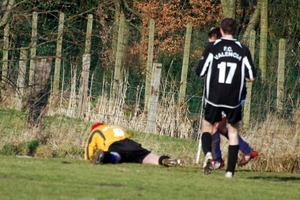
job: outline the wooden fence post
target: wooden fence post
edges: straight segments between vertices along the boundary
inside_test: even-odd
[[[54,74],[53,85],[53,89],[52,94],[57,96],[58,97],[59,90],[60,74],[61,66],[62,48],[63,35],[64,21],[64,13],[60,13],[59,16],[59,21],[57,39],[56,55],[55,62]]]
[[[20,57],[19,66],[17,82],[16,100],[16,108],[17,110],[21,110],[22,108],[22,100],[24,92],[25,82],[26,67],[28,52],[28,48],[23,48],[25,47],[21,48]]]
[[[153,60],[154,42],[155,25],[155,21],[154,19],[150,19],[149,30],[148,48],[146,71],[145,91],[145,95],[144,106],[146,111],[147,109],[149,96],[150,94],[151,80],[152,74]]]
[[[147,121],[146,132],[153,133],[157,132],[156,131],[156,117],[158,104],[159,92],[160,81],[162,64],[160,63],[154,63],[153,65],[153,69],[151,81],[151,88],[149,100],[148,105],[148,114]]]
[[[277,107],[278,111],[282,111],[283,109],[284,90],[285,75],[284,71],[285,67],[286,46],[286,40],[282,38],[282,39],[279,40],[279,45],[278,62],[278,66],[277,91]]]
[[[246,82],[247,88],[247,95],[244,107],[244,113],[243,120],[245,129],[248,129],[250,125],[250,119],[251,109],[251,105],[252,87],[252,82]],[[255,49],[255,39],[256,31],[252,30],[250,33],[249,44],[249,49],[253,59],[254,61]]]
[[[85,54],[89,54],[90,53],[91,45],[91,39],[93,24],[93,16],[94,15],[90,14],[88,16],[87,28],[86,33],[85,49]]]
[[[113,90],[113,98],[117,97],[119,93],[119,87],[121,79],[122,79],[121,74],[121,68],[123,61],[124,53],[125,49],[124,46],[125,24],[125,17],[123,13],[120,16],[118,33],[117,46],[116,56],[115,63],[114,73]]]
[[[87,111],[88,97],[88,90],[89,76],[89,72],[91,55],[89,54],[84,54],[83,59],[82,69],[80,83],[79,96],[78,94],[79,98],[78,106],[79,114],[85,115],[88,111]]]
[[[264,82],[266,81],[267,71],[267,48],[268,30],[268,0],[262,0],[260,5],[261,5],[260,29],[260,39],[259,58],[259,64],[261,71],[261,77]]]
[[[2,71],[2,85],[5,85],[8,78],[7,75],[8,77],[8,58],[9,50],[8,52],[9,44],[9,33],[10,27],[8,23],[7,23],[4,28],[4,32],[3,45],[3,56],[2,60],[3,58]]]
[[[36,52],[37,44],[37,24],[38,16],[37,12],[33,12],[32,21],[32,34],[31,38],[30,53],[30,61],[29,78],[29,85],[31,86],[33,84],[35,63]]]
[[[31,92],[29,101],[30,109],[28,120],[28,124],[29,128],[37,127],[43,129],[44,127],[43,120],[44,122],[45,109],[48,102],[48,99],[50,91],[50,77],[52,66],[52,58],[48,57],[36,57],[35,62],[33,78],[33,83],[31,88]]]
[[[77,66],[71,65],[71,87],[69,100],[67,112],[67,116],[73,117],[76,114],[75,109],[77,107],[77,103],[76,88],[76,84],[77,70]]]
[[[192,25],[190,22],[187,26],[185,42],[184,53],[182,69],[181,76],[180,88],[179,97],[179,105],[183,104],[185,100],[186,93],[187,79],[187,75],[189,59],[190,49],[191,41],[192,29]]]
[[[91,15],[88,15],[88,19],[86,35],[85,50],[85,54],[83,55],[82,62],[82,68],[80,85],[79,94],[79,102],[78,104],[79,114],[81,114],[85,116],[89,111],[88,110],[87,111],[89,102],[88,99],[88,91],[90,63],[91,57],[90,51],[91,47],[91,39],[92,31],[93,19],[93,15],[89,14]]]

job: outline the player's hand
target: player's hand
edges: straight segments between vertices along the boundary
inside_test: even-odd
[[[245,78],[246,82],[251,82],[255,80],[253,79],[251,79]]]

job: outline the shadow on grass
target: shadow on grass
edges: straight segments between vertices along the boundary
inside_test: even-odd
[[[274,181],[278,181],[283,182],[281,181],[290,182],[297,182],[299,181],[300,183],[300,177],[290,176],[292,177],[287,177],[281,176],[283,177],[277,176],[253,176],[255,177],[250,177],[246,179],[261,180]]]
[[[97,183],[94,185],[98,186],[102,186],[115,187],[127,187],[125,185],[119,184],[113,184],[101,183]]]
[[[256,180],[262,180],[271,181],[275,181],[296,182],[300,182],[300,176],[292,176],[292,173],[291,176],[290,176],[285,173],[284,174],[276,173],[276,174],[272,172],[267,172],[255,171],[247,169],[240,169],[235,173],[244,172],[253,172],[259,174],[256,176],[251,176],[245,179]]]

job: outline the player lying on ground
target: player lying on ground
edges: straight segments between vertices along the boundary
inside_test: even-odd
[[[183,164],[180,159],[173,159],[168,156],[160,156],[155,154],[144,148],[138,143],[131,139],[130,134],[126,130],[119,126],[110,125],[100,122],[92,125],[91,132],[86,142],[84,158],[94,164],[122,163],[126,162],[131,163],[135,163],[148,164],[169,166],[182,166]]]
[[[226,115],[223,115],[222,121],[215,124],[215,126],[213,130],[212,141],[212,151],[213,159],[211,167],[211,169],[219,169],[223,167],[224,167],[224,162],[222,158],[222,153],[220,147],[220,133],[228,139],[228,130],[226,126]],[[257,157],[258,153],[252,149],[248,143],[239,135],[238,137],[240,150],[243,154],[242,158],[239,162],[238,164],[239,166],[243,166],[247,164],[250,160]],[[209,42],[213,42],[218,39],[221,38],[221,34],[219,26],[215,28],[212,28],[208,33],[208,40]],[[246,97],[247,91],[247,90],[246,86],[244,86],[241,99],[242,99],[242,104],[243,106]]]

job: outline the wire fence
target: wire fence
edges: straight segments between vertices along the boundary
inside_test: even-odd
[[[52,94],[47,103],[47,115],[59,114],[91,121],[105,121],[112,123],[121,124],[133,129],[144,131],[148,120],[145,102],[145,84],[146,74],[151,72],[146,70],[149,45],[145,52],[138,48],[138,44],[146,37],[136,27],[128,23],[122,27],[110,22],[104,22],[99,13],[95,12],[74,16],[63,16],[63,31],[59,31],[63,13],[53,11],[45,13],[15,13],[9,24],[1,31],[3,35],[2,56],[1,108],[14,108],[18,107],[16,95],[22,88],[21,110],[26,110],[30,104],[32,86],[30,73],[35,65],[30,63],[38,56],[54,58],[50,79],[51,88],[48,92]],[[183,51],[185,42],[186,29],[177,29],[167,35],[157,36],[161,33],[159,29],[155,29],[154,51],[153,61],[162,64],[158,107],[156,117],[156,133],[178,137],[192,137],[195,132],[195,125],[199,120],[202,107],[203,85],[203,80],[196,76],[195,70],[202,51],[207,41],[206,33],[215,22],[213,22],[203,25],[193,26],[189,52],[186,92],[185,96],[180,96],[181,74],[184,57]],[[300,88],[298,83],[300,79],[299,68],[299,33],[295,33],[294,28],[291,33],[280,36],[269,34],[267,45],[267,79],[262,81],[260,69],[257,78],[252,87],[251,102],[251,108],[250,125],[266,122],[270,113],[280,117],[288,123],[293,122],[294,114],[298,109]],[[285,65],[282,73],[284,73],[283,94],[280,100],[282,108],[278,110],[278,86],[279,40],[286,36],[286,47],[284,53]],[[254,59],[257,68],[259,69],[260,34],[258,26],[256,33]],[[162,50],[161,41],[172,35],[180,36],[181,40],[169,42],[170,52]],[[117,92],[114,88],[116,80],[115,72],[118,67],[120,73]],[[85,56],[89,54],[88,63],[88,74],[84,74]],[[19,88],[18,79],[23,73],[24,85]],[[118,41],[118,34],[123,27],[123,42]],[[182,51],[173,52],[172,47],[176,44]],[[149,35],[149,27],[144,27],[147,38]],[[28,50],[25,56],[21,54],[23,48]],[[242,33],[246,30],[241,30],[237,38],[242,38]],[[121,54],[119,58],[117,48],[121,46]],[[183,104],[177,103],[181,98],[185,99]],[[275,17],[271,17],[270,23],[274,24]],[[92,26],[89,30],[89,20],[92,20]],[[19,72],[24,64],[23,72]],[[56,48],[61,44],[61,50]],[[82,88],[85,83],[87,89]],[[59,74],[58,80],[54,77]],[[57,86],[57,92],[53,92]],[[80,107],[83,103],[86,107]]]

